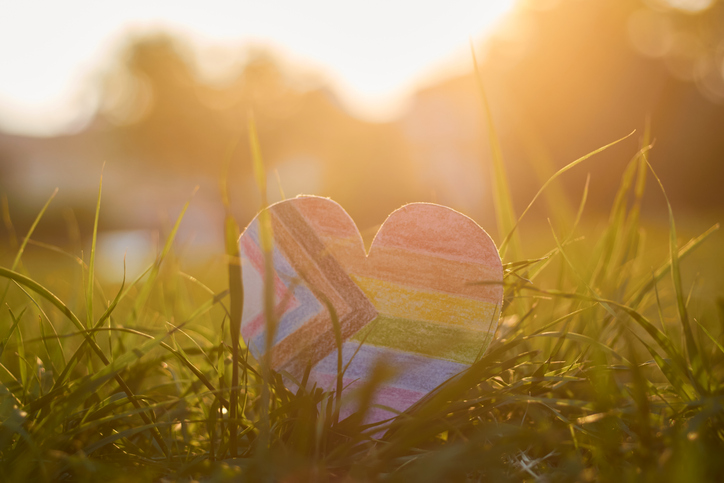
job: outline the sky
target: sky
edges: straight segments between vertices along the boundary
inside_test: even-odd
[[[184,0],[0,0],[0,131],[31,135],[53,135],[78,129],[94,111],[97,99],[92,88],[94,78],[118,50],[129,34],[163,29],[184,36],[199,53],[215,45],[252,45],[269,47],[291,63],[313,68],[327,79],[350,111],[359,117],[371,120],[390,119],[400,112],[414,88],[436,76],[470,67],[469,39],[480,40],[490,33],[496,22],[512,8],[513,0],[454,0],[438,1],[382,0],[210,0],[193,2]]]

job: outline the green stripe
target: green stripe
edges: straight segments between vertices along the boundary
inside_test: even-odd
[[[388,317],[380,315],[357,333],[350,339],[356,341],[362,341],[366,344],[394,349],[406,352],[418,354],[438,359],[443,359],[466,364],[472,364],[476,359],[487,347],[491,339],[491,335],[483,331],[476,331],[464,328],[423,321]]]

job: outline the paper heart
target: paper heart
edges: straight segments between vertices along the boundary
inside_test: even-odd
[[[327,389],[334,389],[338,367],[336,338],[329,307],[333,307],[341,329],[344,366],[351,360],[344,376],[344,387],[362,384],[377,360],[382,358],[396,370],[396,375],[377,390],[368,420],[379,421],[396,415],[380,405],[402,412],[447,379],[469,367],[486,350],[497,327],[502,299],[502,264],[494,243],[485,231],[469,218],[449,208],[434,204],[418,203],[406,205],[392,213],[380,228],[367,255],[358,228],[340,205],[326,198],[304,196],[274,204],[268,208],[272,225],[276,330],[272,350],[272,367],[300,378],[309,362],[313,368],[310,380]],[[264,261],[257,216],[240,237],[244,294],[241,334],[255,357],[261,357],[266,347],[266,321],[263,301]],[[342,411],[347,414],[355,408],[348,406]],[[494,282],[486,284],[472,284],[480,281]]]

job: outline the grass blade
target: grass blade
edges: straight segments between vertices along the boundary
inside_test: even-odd
[[[11,266],[11,270],[16,270],[16,269],[20,263],[25,248],[29,240],[45,212],[58,192],[58,188],[56,188],[44,205],[36,217],[26,235],[21,243]],[[0,306],[2,306],[6,298],[10,283],[10,280],[6,284],[2,297],[0,297]],[[9,214],[8,219],[9,221]]]
[[[276,320],[274,312],[274,288],[273,284],[274,270],[272,253],[273,243],[273,233],[270,213],[267,209],[268,205],[266,176],[255,120],[251,112],[248,119],[248,134],[254,172],[257,186],[260,192],[261,202],[261,210],[258,216],[261,245],[264,257],[264,310],[266,326],[266,340],[262,371],[264,381],[261,397],[261,432],[259,443],[262,453],[266,453],[269,445],[271,428],[269,418],[269,410],[272,361],[272,346],[276,330]]]
[[[493,181],[492,185],[499,236],[507,235],[499,247],[501,258],[505,256],[508,241],[510,240],[511,258],[518,261],[521,257],[519,234],[514,233],[516,218],[504,163],[499,139],[496,132],[489,103],[483,83],[474,48],[471,40],[470,44],[476,80],[483,104],[484,112],[488,127],[488,136],[490,144],[493,172]]]
[[[144,283],[138,296],[135,302],[132,314],[133,320],[138,319],[140,312],[144,306],[148,298],[159,273],[162,263],[171,250],[175,238],[182,220],[190,204],[191,200],[190,198],[184,205],[167,239],[161,252],[152,266],[148,278]],[[192,199],[198,189],[198,185],[191,194]]]
[[[83,332],[91,348],[107,367],[110,363],[108,359],[90,334],[85,333],[83,325],[78,318],[60,299],[47,289],[33,280],[19,273],[0,267],[0,276],[14,281],[34,291],[47,300],[65,315],[76,327],[79,331]],[[133,392],[119,374],[115,374],[115,378],[121,388],[127,395],[132,402],[140,405],[134,396]],[[154,437],[162,450],[164,454],[168,454],[168,449],[160,434],[154,434]],[[144,413],[140,413],[142,417],[149,425],[151,421]]]
[[[2,360],[2,355],[8,343],[14,332],[17,328],[20,321],[26,309],[24,308],[17,317],[13,314],[12,310],[8,309],[9,312],[13,321],[13,322],[3,341],[0,345],[0,360]]]
[[[103,178],[101,173],[96,207],[90,251],[90,257],[88,267],[88,276],[86,288],[86,325],[89,329],[93,324],[93,296],[96,246],[98,227],[100,208],[101,204],[102,186]]]
[[[682,285],[678,251],[676,229],[674,217],[672,208],[662,182],[647,159],[645,159],[647,164],[658,184],[665,199],[667,207],[669,219],[669,244],[671,264],[671,274],[676,296],[677,306],[681,323],[683,328],[686,343],[687,353],[693,371],[697,376],[701,376],[702,364],[703,363],[691,326]]]
[[[617,144],[631,136],[636,132],[632,131],[631,133],[621,138],[595,150],[577,159],[560,169],[547,180],[539,190],[517,220],[511,226],[501,244],[501,251],[505,248],[508,243],[511,243],[511,238],[515,236],[516,230],[521,220],[539,197],[551,183],[561,175],[584,161],[601,152]]]
[[[243,308],[243,285],[242,270],[239,246],[239,227],[231,212],[228,190],[228,168],[236,143],[230,147],[224,164],[225,168],[221,178],[222,198],[226,214],[224,230],[226,255],[227,255],[228,285],[230,299],[229,316],[229,325],[232,348],[232,367],[229,415],[230,415],[229,434],[229,449],[232,459],[238,456],[238,442],[237,438],[238,424],[239,387],[240,343],[240,331]]]

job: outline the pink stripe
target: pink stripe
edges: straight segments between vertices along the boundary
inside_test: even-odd
[[[246,340],[248,340],[256,336],[259,332],[265,328],[266,324],[266,318],[265,313],[261,313],[249,321],[244,324],[243,331],[243,335]],[[287,301],[287,303],[283,307],[284,298],[275,308],[277,321],[281,319],[283,315],[299,307],[300,304],[296,297],[292,296]]]
[[[242,237],[242,244],[246,255],[249,260],[258,273],[261,274],[263,279],[264,275],[264,258],[258,246],[248,237]],[[277,275],[276,270],[274,272],[274,279],[275,295],[281,300],[287,291],[286,286]]]
[[[377,388],[372,403],[389,407],[401,412],[403,412],[422,398],[427,393],[405,388],[400,388],[382,384]],[[311,376],[312,382],[316,382],[318,386],[328,390],[334,390],[336,383],[336,374],[317,374],[313,372]],[[395,416],[397,414],[378,408],[372,408],[365,419],[366,423],[378,422],[385,419]],[[358,408],[357,401],[351,401],[343,406],[340,412],[340,418],[343,419],[355,412]],[[361,380],[356,380],[344,377],[343,384],[346,393],[363,385],[367,381]]]
[[[282,306],[288,291],[287,287],[278,276],[275,268],[274,273],[274,285],[275,299],[280,302],[275,306],[276,316],[279,319],[286,312],[294,309],[299,306],[299,301],[291,293],[288,298],[286,306]],[[264,258],[260,249],[253,241],[250,237],[241,237],[241,248],[255,270],[264,277]],[[265,328],[266,322],[266,317],[263,312],[251,320],[245,323],[243,329],[243,335],[246,340],[250,339],[256,336],[259,332]]]

